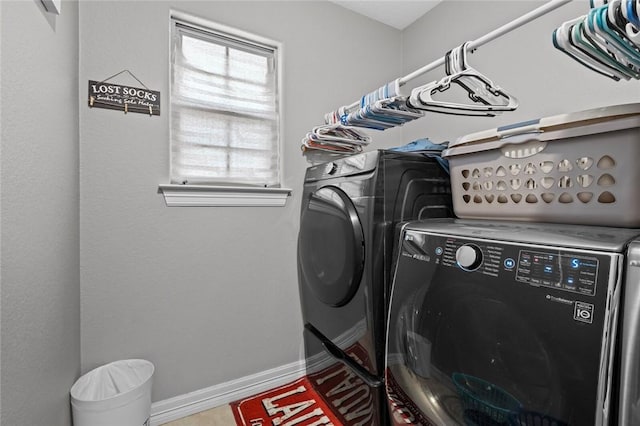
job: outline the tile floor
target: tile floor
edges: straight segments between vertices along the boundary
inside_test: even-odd
[[[161,426],[234,426],[236,425],[233,414],[229,405],[225,405],[189,416],[181,419],[166,423]]]

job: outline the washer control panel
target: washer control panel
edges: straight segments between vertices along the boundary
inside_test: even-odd
[[[527,250],[520,250],[516,273],[516,280],[526,283],[548,287],[561,288],[592,296],[595,292],[599,262],[598,259],[570,253]]]
[[[454,268],[464,274],[479,274],[490,277],[507,279],[539,287],[546,287],[591,296],[595,295],[600,267],[609,268],[610,257],[597,254],[591,256],[589,252],[549,247],[543,247],[496,241],[478,240],[461,237],[432,235],[421,232],[409,230],[405,232],[401,255],[438,266]]]

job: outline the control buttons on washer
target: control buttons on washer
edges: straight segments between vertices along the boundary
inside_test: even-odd
[[[436,247],[435,252],[436,255],[442,255],[443,251],[442,247]]]
[[[515,267],[515,263],[514,259],[510,258],[506,258],[504,261],[504,267],[507,269],[512,269]]]
[[[456,252],[456,260],[459,266],[463,269],[467,270],[472,271],[476,269],[481,265],[482,261],[482,252],[479,247],[469,244],[465,244],[458,248]]]

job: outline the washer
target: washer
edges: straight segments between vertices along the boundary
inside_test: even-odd
[[[623,303],[633,307],[625,314],[637,317],[638,281],[625,284],[626,260],[637,262],[640,247],[635,243],[634,256],[629,255],[629,243],[640,233],[640,229],[448,219],[414,222],[404,225],[399,240],[399,255],[394,274],[391,304],[389,312],[385,379],[392,424],[473,425],[497,424],[531,425],[600,425],[617,424],[616,420],[618,319],[623,317]],[[637,396],[638,372],[638,350],[631,347],[622,364],[634,379],[626,379],[627,392]],[[623,323],[622,330],[637,338],[638,322],[637,318]],[[622,297],[625,287],[636,294],[625,301]],[[629,404],[628,413],[635,409]]]
[[[349,157],[309,168],[305,177],[298,248],[299,285],[304,328],[305,355],[308,375],[317,390],[336,411],[344,425],[385,425],[387,418],[383,384],[385,327],[395,226],[398,222],[420,218],[453,216],[448,174],[435,159],[419,153],[404,153],[379,150]]]

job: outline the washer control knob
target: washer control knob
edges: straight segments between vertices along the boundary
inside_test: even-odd
[[[472,271],[477,269],[481,265],[482,261],[482,253],[481,249],[477,246],[469,244],[465,244],[458,248],[456,252],[456,261],[460,267],[466,270]]]

